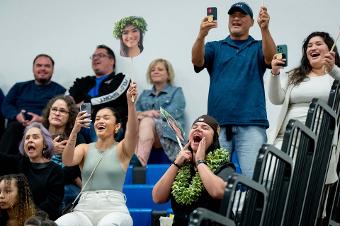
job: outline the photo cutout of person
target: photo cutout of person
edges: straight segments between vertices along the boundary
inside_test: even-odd
[[[113,35],[116,39],[120,39],[120,55],[124,57],[130,57],[132,58],[137,56],[142,52],[144,48],[143,43],[143,39],[144,35],[147,30],[147,24],[143,17],[132,16],[128,16],[121,19],[115,23],[113,31]]]

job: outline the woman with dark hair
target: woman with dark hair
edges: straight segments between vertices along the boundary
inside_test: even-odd
[[[163,203],[171,199],[171,203],[174,214],[173,226],[184,226],[188,225],[189,215],[195,208],[202,207],[218,212],[220,208],[221,201],[223,197],[227,179],[234,171],[234,166],[230,163],[229,152],[220,148],[218,139],[220,127],[215,119],[207,115],[202,115],[193,122],[189,135],[189,142],[179,153],[177,157],[173,162],[165,173],[155,185],[152,192],[153,199],[155,203]]]
[[[282,145],[284,133],[287,125],[290,119],[298,120],[305,124],[309,107],[313,98],[318,98],[327,102],[331,87],[333,83],[334,79],[340,80],[340,60],[338,51],[333,39],[327,32],[312,32],[305,40],[302,47],[302,57],[300,66],[292,70],[286,75],[281,76],[280,73],[284,60],[274,57],[271,64],[272,68],[269,87],[269,99],[274,104],[282,104],[281,110],[275,128],[270,130],[268,142],[273,144],[280,149]],[[337,167],[339,155],[339,151],[337,147],[337,140],[333,140],[334,146],[330,160],[326,179],[325,183],[330,186],[338,180]],[[269,178],[273,177],[269,174]]]
[[[122,18],[122,19],[115,23],[115,25],[113,33],[115,37],[120,39],[120,55],[124,57],[135,57],[139,55],[144,49],[143,44],[143,38],[144,34],[147,29],[147,25],[144,19],[145,18],[133,16]]]
[[[50,160],[53,154],[53,141],[49,132],[41,123],[35,122],[25,128],[24,135],[20,144],[19,149],[21,155],[8,155],[0,153],[0,169],[1,175],[16,173],[22,173],[27,177],[31,191],[32,191],[33,199],[38,209],[41,209],[49,214],[50,219],[56,219],[61,214],[61,206],[64,193],[63,182],[63,172],[60,166]]]
[[[19,226],[24,225],[25,220],[32,216],[36,213],[36,209],[32,198],[30,190],[29,185],[26,178],[24,174],[8,174],[0,177],[0,225],[4,226],[8,226],[12,225],[15,226]]]
[[[300,65],[287,73],[282,75],[280,73],[284,59],[278,59],[276,54],[271,62],[272,68],[269,83],[269,98],[272,103],[278,105],[283,104],[275,128],[270,129],[268,143],[272,143],[279,148],[281,148],[286,125],[290,119],[295,119],[305,123],[310,102],[314,97],[327,101],[330,90],[334,79],[340,79],[340,62],[338,50],[335,45],[334,51],[330,51],[334,43],[334,41],[327,32],[312,32],[305,40],[302,47],[302,57]]]
[[[90,123],[89,116],[84,112],[80,112],[77,117],[75,124],[62,156],[65,165],[70,166],[79,164],[81,168],[82,178],[84,182],[80,199],[73,212],[60,217],[56,222],[60,226],[78,225],[87,226],[95,225],[102,226],[107,225],[128,226],[132,226],[132,219],[125,204],[126,200],[125,196],[122,192],[126,172],[137,142],[138,125],[137,121],[136,110],[133,101],[137,96],[137,91],[135,83],[131,83],[127,91],[128,117],[125,136],[122,141],[116,142],[114,135],[119,131],[121,124],[121,120],[114,109],[107,107],[102,108],[96,113],[94,125],[97,137],[97,141],[95,143],[75,145],[76,137],[82,126],[88,127]]]
[[[49,101],[47,105],[43,111],[43,124],[49,131],[52,136],[53,140],[54,148],[54,154],[51,159],[54,162],[58,164],[63,167],[64,175],[64,190],[65,188],[63,203],[64,207],[69,205],[76,197],[79,194],[81,186],[81,178],[79,166],[68,167],[64,167],[61,157],[62,152],[63,152],[70,134],[74,125],[75,120],[79,111],[73,99],[69,96],[60,95],[53,98]],[[85,143],[84,137],[83,137],[80,132],[77,136],[77,140],[76,144]]]

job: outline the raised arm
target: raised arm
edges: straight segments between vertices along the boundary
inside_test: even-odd
[[[82,126],[89,127],[90,121],[90,120],[86,112],[79,112],[76,118],[75,123],[68,140],[64,150],[62,154],[62,158],[63,162],[66,166],[72,166],[80,164],[84,157],[86,153],[87,148],[88,144],[80,144],[76,147],[77,136]]]
[[[336,52],[332,51],[326,54],[325,53],[324,61],[325,71],[330,73],[329,74],[335,79],[340,80],[340,68],[335,63],[335,53]]]
[[[271,71],[271,75],[269,79],[268,96],[270,100],[273,104],[278,105],[283,104],[285,98],[288,82],[287,84],[287,80],[282,88],[281,83],[280,76],[280,69],[283,67],[280,65],[284,64],[284,59],[277,59],[276,55],[274,55],[273,59],[271,62],[271,67],[272,67]]]
[[[221,178],[214,174],[206,164],[197,164],[197,169],[199,173],[200,177],[205,188],[211,197],[215,199],[222,199],[224,195],[224,193],[225,187],[227,183]],[[205,136],[200,142],[197,152],[195,157],[196,163],[200,160],[205,160],[206,156],[206,141]]]
[[[269,66],[271,62],[273,57],[276,52],[276,46],[274,41],[270,33],[269,28],[269,22],[270,18],[268,14],[267,9],[266,7],[261,7],[257,21],[259,25],[261,31],[262,39],[262,48],[264,56],[265,63]]]
[[[128,113],[128,120],[126,126],[125,138],[123,139],[119,148],[122,148],[121,153],[122,153],[126,156],[128,161],[129,161],[134,153],[134,151],[136,147],[138,139],[138,123],[136,110],[134,101],[137,99],[137,88],[136,83],[132,82],[131,82],[130,86],[127,91]]]
[[[208,22],[208,17],[205,17],[202,21],[200,26],[200,30],[198,35],[196,39],[192,48],[192,62],[194,66],[201,67],[204,65],[204,56],[205,54],[204,49],[205,37],[207,36],[210,29],[218,27],[217,26],[217,21]]]

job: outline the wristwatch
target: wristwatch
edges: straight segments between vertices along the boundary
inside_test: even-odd
[[[196,166],[197,166],[202,163],[206,165],[207,165],[207,164],[206,160],[197,160],[196,162]]]

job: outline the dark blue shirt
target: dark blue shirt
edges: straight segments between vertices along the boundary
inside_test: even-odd
[[[246,41],[234,41],[229,37],[223,40],[210,42],[206,43],[205,48],[205,63],[203,67],[195,67],[195,71],[198,72],[207,67],[210,78],[210,85],[208,99],[208,114],[212,116],[218,120],[219,124],[223,126],[228,125],[255,125],[269,127],[266,113],[265,94],[263,83],[263,78],[266,68],[262,48],[262,42],[255,40],[250,36]]]
[[[50,99],[57,95],[65,94],[66,89],[60,85],[54,82],[50,82],[49,84],[45,85],[37,85],[34,80],[24,82],[16,83],[9,91],[4,100],[2,104],[2,110],[3,114],[7,119],[11,120],[15,120],[17,114],[23,109],[29,112],[32,112],[36,114],[41,115],[43,109],[46,105]]]

